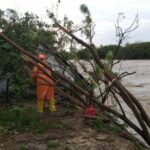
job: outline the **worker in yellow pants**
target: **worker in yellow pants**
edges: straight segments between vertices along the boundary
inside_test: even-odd
[[[48,101],[49,107],[49,111],[52,112],[56,111],[55,105],[54,92],[54,84],[53,80],[46,75],[36,66],[39,66],[44,70],[51,76],[51,71],[44,67],[42,64],[38,63],[33,69],[32,73],[32,77],[35,82],[36,82],[37,90],[36,88],[37,102],[37,111],[39,112],[43,112],[44,100]],[[46,62],[45,57],[45,55],[43,54],[39,54],[38,57],[40,60]]]

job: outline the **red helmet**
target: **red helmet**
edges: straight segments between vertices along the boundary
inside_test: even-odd
[[[39,54],[38,57],[40,60],[43,60],[47,57],[43,54]]]

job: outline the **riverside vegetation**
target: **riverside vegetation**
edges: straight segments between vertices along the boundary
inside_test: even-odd
[[[38,53],[35,50],[39,43],[45,43],[49,45],[54,46],[56,49],[60,47],[58,43],[58,47],[55,47],[57,36],[57,32],[48,30],[45,30],[53,27],[53,25],[49,25],[43,22],[40,22],[37,16],[32,14],[26,13],[21,18],[15,10],[8,9],[6,12],[2,11],[0,12],[1,22],[1,28],[8,37],[12,38],[16,42],[23,47],[27,49],[34,54]],[[11,94],[11,97],[19,100],[23,98],[27,99],[31,98],[26,91],[29,87],[29,85],[32,85],[30,78],[24,67],[26,64],[22,58],[18,56],[18,52],[7,44],[7,43],[0,39],[1,45],[0,47],[1,51],[0,55],[2,59],[0,60],[2,65],[0,69],[1,77],[7,80],[7,89],[11,89],[10,93],[6,93],[6,100],[8,100]],[[20,127],[24,130],[35,130],[35,132],[42,132],[42,127],[36,128],[36,123],[40,125],[42,123],[34,110],[30,110],[26,111],[26,108],[15,107],[8,110],[10,111],[5,111],[1,114],[2,118],[1,125],[1,132],[5,134],[6,133],[13,128],[13,126],[19,129]],[[59,55],[64,57],[65,60],[70,59],[78,57],[80,59],[91,59],[90,53],[85,48],[81,50],[67,52],[63,51],[58,51]],[[116,46],[109,45],[107,50],[107,46],[100,46],[100,50],[98,47],[96,50],[101,58],[109,54],[109,55],[113,55],[113,50]],[[117,129],[115,124],[112,124],[112,126],[107,126],[103,125],[101,121],[99,123],[95,121],[95,125],[97,129],[101,129],[114,130],[123,129],[118,126],[117,125]],[[121,53],[123,48],[125,53],[126,47],[131,47],[135,45],[139,45],[142,43],[137,43],[135,44],[128,44],[124,47],[121,47],[118,54],[116,58],[124,58],[124,56],[128,56]],[[29,113],[33,113],[33,118],[27,117],[26,120],[22,119],[23,115],[25,117]],[[140,58],[150,56],[146,51],[145,55],[145,46],[144,48],[144,54],[142,54]],[[10,120],[11,126],[8,122],[9,117],[12,118],[12,123]],[[63,19],[69,24],[70,23],[67,18]],[[47,130],[49,125],[45,124],[47,126],[43,129]],[[83,58],[83,51],[87,56]],[[48,146],[53,145],[56,145],[49,142]],[[68,42],[67,39],[63,38],[66,43]],[[132,54],[129,59],[134,57]],[[13,114],[16,118],[17,115],[17,119],[13,118]],[[24,147],[21,144],[20,149]],[[101,123],[101,126],[98,125]],[[105,55],[105,51],[107,54]],[[31,120],[35,120],[32,122]],[[10,112],[12,115],[11,117]],[[32,127],[35,126],[35,128]],[[146,44],[148,43],[143,43]]]

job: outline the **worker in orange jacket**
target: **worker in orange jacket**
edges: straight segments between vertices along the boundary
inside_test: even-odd
[[[33,69],[32,73],[32,77],[36,84],[36,88],[37,102],[37,111],[42,113],[43,111],[43,107],[45,99],[46,100],[48,101],[49,109],[50,112],[52,112],[56,111],[55,105],[54,92],[54,84],[53,80],[46,75],[36,66]],[[39,54],[38,57],[41,61],[46,62],[46,58],[44,54]],[[41,66],[39,67],[45,70],[50,75],[51,75],[51,71],[44,67],[42,64],[38,63],[37,65]]]

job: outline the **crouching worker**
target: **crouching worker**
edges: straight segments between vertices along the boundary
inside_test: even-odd
[[[44,102],[46,100],[48,101],[49,109],[50,112],[52,112],[56,111],[55,105],[54,94],[54,84],[53,80],[46,75],[36,66],[33,69],[32,74],[32,78],[36,84],[36,88],[37,104],[37,111],[41,113],[43,112]],[[46,63],[46,56],[43,54],[39,54],[38,57],[40,60]],[[37,65],[44,70],[47,71],[48,74],[51,75],[51,71],[44,67],[42,64],[38,63]]]
[[[94,109],[92,98],[93,93],[91,90],[89,93],[89,98],[87,98],[87,106],[84,111],[84,118],[85,124],[92,126],[93,126],[93,122],[95,118],[96,114],[95,107]]]

